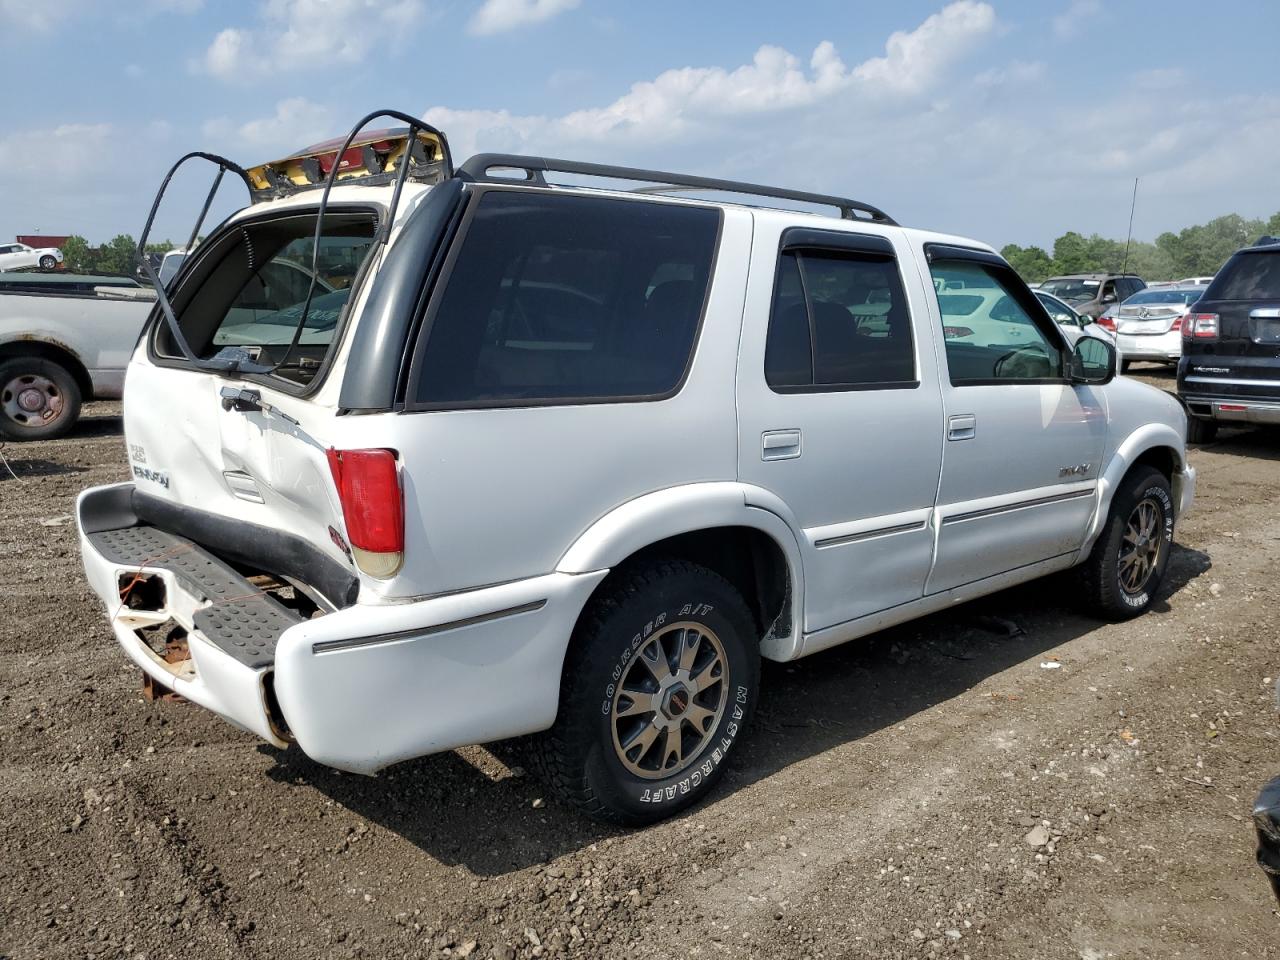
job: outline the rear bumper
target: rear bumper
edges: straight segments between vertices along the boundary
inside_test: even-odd
[[[1176,363],[1181,355],[1181,335],[1179,331],[1173,331],[1164,334],[1150,335],[1116,334],[1117,348],[1125,361],[1151,361],[1167,363]]]
[[[1262,424],[1280,424],[1280,400],[1261,400],[1244,397],[1211,397],[1184,393],[1181,397],[1191,415],[1220,421]]]
[[[211,609],[240,600],[254,588],[246,580],[239,594],[220,600],[164,566],[164,557],[124,563],[105,555],[101,532],[138,526],[130,507],[132,483],[86,490],[76,504],[86,578],[104,604],[114,635],[130,660],[160,683],[279,747],[290,737],[314,760],[343,770],[370,774],[395,762],[464,745],[527,734],[550,727],[556,716],[565,651],[580,611],[607,570],[581,574],[552,574],[457,594],[398,603],[358,604],[308,620],[281,621],[264,662],[252,666],[225,651],[227,637],[210,639]],[[186,630],[192,658],[176,668],[153,651],[138,631],[171,621]],[[120,581],[141,570],[159,577],[165,584],[164,603],[154,610],[130,610],[120,601]],[[221,566],[219,559],[185,539],[184,556]]]
[[[164,562],[179,556],[171,550],[159,550],[135,564],[108,557],[97,535],[114,529],[131,529],[136,522],[129,512],[128,500],[133,484],[86,489],[77,500],[77,518],[82,559],[88,583],[104,604],[109,625],[126,656],[154,681],[278,746],[286,745],[283,737],[271,724],[266,698],[269,669],[248,666],[209,641],[195,623],[196,612],[210,605],[210,600]],[[175,664],[167,662],[144,638],[144,630],[175,625],[186,631],[190,659]],[[146,609],[132,609],[121,600],[121,585],[139,573],[149,574],[164,583],[163,602]]]

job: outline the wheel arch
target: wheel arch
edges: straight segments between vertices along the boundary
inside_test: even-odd
[[[768,659],[789,660],[800,654],[803,579],[799,543],[791,526],[778,513],[749,503],[748,487],[735,483],[703,483],[668,489],[636,498],[600,518],[578,538],[557,563],[557,573],[585,573],[606,568],[615,572],[621,567],[650,558],[676,557],[700,564],[723,576],[741,592],[762,630],[761,653]],[[608,589],[613,572],[596,589]]]
[[[23,337],[0,343],[0,362],[22,357],[36,357],[56,363],[65,368],[75,380],[85,401],[92,400],[94,393],[92,380],[84,364],[76,353],[69,347],[54,340]]]
[[[1115,493],[1134,469],[1145,466],[1153,467],[1169,481],[1175,505],[1181,503],[1181,483],[1186,464],[1185,439],[1169,425],[1160,423],[1148,423],[1131,433],[1117,448],[1099,473],[1097,506],[1089,531],[1079,556],[1080,561],[1087,557],[1105,525]]]

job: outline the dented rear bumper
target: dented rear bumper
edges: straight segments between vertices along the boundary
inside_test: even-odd
[[[103,601],[114,635],[128,657],[157,682],[278,746],[294,739],[311,758],[339,769],[368,774],[399,761],[468,744],[487,742],[546,729],[555,721],[564,653],[579,613],[608,570],[579,574],[555,573],[475,590],[407,602],[357,603],[307,620],[281,606],[202,545],[139,520],[132,508],[132,483],[86,490],[76,504],[83,561],[89,583]],[[171,664],[149,633],[168,624],[180,629],[187,642],[191,659]],[[141,599],[134,594],[140,575],[150,587]]]

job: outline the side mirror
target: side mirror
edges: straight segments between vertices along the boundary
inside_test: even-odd
[[[1071,362],[1070,378],[1073,383],[1086,384],[1104,384],[1109,382],[1115,377],[1117,370],[1117,352],[1112,344],[1095,337],[1084,335],[1074,345]]]

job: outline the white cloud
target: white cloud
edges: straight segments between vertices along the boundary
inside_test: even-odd
[[[913,31],[899,31],[892,34],[886,43],[886,56],[868,60],[855,69],[854,76],[879,88],[915,94],[934,83],[941,74],[957,60],[972,50],[980,39],[990,34],[997,26],[995,11],[989,4],[961,0],[950,4],[938,13],[930,16]]]
[[[133,79],[139,79],[145,75],[145,69],[136,63],[130,63],[125,66],[123,71],[128,78]]]
[[[627,93],[606,106],[579,110],[560,116],[515,116],[506,111],[429,108],[424,118],[448,132],[456,155],[463,156],[482,145],[490,149],[517,149],[530,143],[626,141],[652,143],[676,140],[712,130],[719,121],[732,120],[741,127],[743,117],[782,111],[797,111],[843,95],[863,104],[889,97],[912,97],[924,92],[997,27],[996,17],[990,4],[959,0],[926,19],[914,31],[893,33],[886,44],[886,53],[848,69],[830,40],[818,43],[806,65],[787,50],[771,45],[760,46],[751,62],[730,70],[720,67],[686,67],[666,71],[654,79],[635,83]]]
[[[991,68],[977,75],[974,80],[979,86],[990,88],[1008,86],[1017,87],[1037,82],[1046,75],[1046,63],[1039,61],[1031,62],[1013,61],[1006,67]]]
[[[30,0],[0,0],[0,28],[6,28],[44,32],[82,12],[86,6],[84,0],[67,0],[61,3],[30,2]]]
[[[579,6],[581,0],[485,0],[469,23],[469,31],[476,34],[493,34],[544,21]]]
[[[261,11],[262,25],[253,28],[231,27],[219,32],[193,68],[227,81],[249,82],[279,73],[305,68],[323,69],[337,62],[357,63],[375,46],[396,43],[425,10],[424,0],[267,0]]]
[[[251,155],[245,158],[247,163],[252,164],[279,157],[316,142],[331,138],[339,133],[334,127],[335,119],[333,109],[300,96],[278,101],[272,115],[238,123],[224,117],[207,121],[202,128],[203,137],[211,143],[214,152],[223,152],[233,157]]]
[[[109,124],[72,124],[14,132],[0,138],[0,167],[6,174],[18,176],[36,174],[51,177],[79,176],[91,170],[95,164],[102,162],[104,150],[114,130]]]
[[[1102,0],[1072,0],[1065,11],[1053,19],[1052,25],[1055,36],[1062,40],[1074,39],[1082,34],[1090,21],[1098,16],[1102,11]]]

